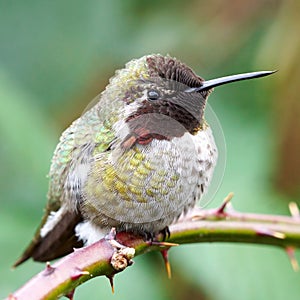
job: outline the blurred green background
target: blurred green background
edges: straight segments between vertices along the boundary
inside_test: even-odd
[[[258,70],[279,69],[279,73],[267,78],[218,87],[209,100],[222,125],[227,145],[227,165],[223,182],[210,206],[218,206],[229,191],[235,192],[233,203],[236,209],[249,212],[288,214],[287,202],[300,200],[300,103],[299,99],[300,61],[300,4],[299,0],[204,1],[147,1],[143,0],[85,1],[12,1],[0,0],[0,183],[1,187],[0,230],[0,298],[6,296],[43,268],[43,264],[28,262],[12,272],[10,268],[31,237],[40,220],[46,199],[48,181],[46,177],[52,154],[61,132],[80,114],[93,97],[103,90],[110,77],[130,59],[153,53],[169,54],[192,66],[197,73],[208,79],[229,74]],[[96,278],[77,289],[75,299],[220,299],[300,299],[300,274],[293,271],[283,250],[271,247],[229,244],[196,244],[178,247],[170,251],[174,279],[168,281],[160,256],[154,253],[135,258],[135,264],[123,273],[116,276],[116,292],[113,296],[106,278]]]

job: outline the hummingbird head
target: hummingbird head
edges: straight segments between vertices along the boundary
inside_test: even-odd
[[[126,122],[130,129],[131,142],[136,141],[141,144],[148,144],[153,138],[160,139],[170,139],[181,136],[186,132],[194,134],[203,127],[204,119],[203,117],[206,100],[210,92],[209,89],[194,93],[184,92],[190,88],[196,88],[200,87],[204,79],[196,75],[190,68],[174,58],[157,55],[152,55],[145,58],[147,72],[146,76],[139,78],[136,82],[136,86],[131,90],[134,95],[134,105],[135,109],[130,111],[126,118]]]
[[[118,71],[115,76],[110,82],[110,88],[117,86],[123,91],[120,99],[124,105],[122,108],[127,131],[123,144],[126,148],[131,147],[134,143],[145,144],[149,143],[153,139],[166,139],[170,140],[174,137],[180,137],[187,132],[193,135],[207,126],[204,119],[204,112],[207,99],[214,87],[231,82],[264,76],[274,73],[269,71],[240,74],[206,81],[195,73],[191,68],[178,60],[169,56],[155,55],[148,55],[136,60],[130,61],[123,70]]]

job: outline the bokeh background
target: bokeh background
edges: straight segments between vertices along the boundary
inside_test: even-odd
[[[10,267],[30,239],[40,219],[46,199],[48,181],[46,177],[52,154],[61,132],[79,115],[94,96],[101,92],[116,69],[120,68],[130,59],[152,53],[170,54],[182,60],[207,79],[230,74],[258,70],[279,69],[272,77],[218,87],[209,100],[222,125],[227,145],[227,166],[222,184],[210,206],[218,206],[229,191],[235,192],[233,203],[236,209],[243,211],[276,214],[288,214],[288,202],[300,200],[300,84],[300,4],[299,0],[204,1],[147,1],[143,0],[85,1],[12,1],[0,0],[0,204],[0,298],[6,296],[43,268],[43,264],[28,262],[12,272]],[[135,264],[123,273],[116,276],[116,292],[113,296],[106,278],[96,278],[77,289],[75,299],[212,299],[300,299],[300,274],[293,271],[283,250],[272,247],[230,244],[197,244],[178,247],[170,252],[173,269],[173,279],[168,281],[160,256],[154,253],[135,258]]]

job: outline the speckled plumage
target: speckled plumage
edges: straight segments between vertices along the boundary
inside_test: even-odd
[[[38,261],[48,261],[72,252],[74,247],[78,247],[95,242],[113,227],[118,231],[128,231],[146,236],[152,236],[164,230],[182,214],[194,206],[208,188],[216,163],[218,154],[211,129],[204,119],[204,112],[207,99],[213,87],[232,82],[270,75],[275,71],[265,71],[239,74],[205,81],[194,73],[190,68],[171,56],[148,55],[128,62],[124,69],[118,70],[105,89],[86,110],[62,135],[53,156],[49,176],[49,184],[48,201],[43,219],[32,241],[15,265],[15,267],[31,257]]]
[[[107,231],[113,226],[119,231],[125,230],[140,234],[155,234],[167,227],[183,213],[195,205],[209,185],[217,159],[217,150],[211,130],[204,119],[205,102],[211,90],[194,93],[185,93],[188,88],[201,86],[203,79],[198,76],[188,67],[175,59],[158,55],[149,55],[129,62],[124,69],[117,71],[104,92],[96,99],[95,104],[70,126],[62,135],[53,157],[49,175],[50,181],[46,213],[41,226],[34,240],[17,264],[32,256],[36,260],[44,261],[56,258],[55,249],[50,253],[43,246],[44,240],[48,240],[47,247],[51,247],[51,240],[58,248],[64,243],[63,251],[58,251],[59,255],[71,252],[75,242],[90,241],[87,233],[81,230],[84,226],[76,226],[81,222],[90,223],[92,227]],[[61,235],[58,228],[64,223],[69,232],[60,243]],[[149,100],[149,91],[153,91],[160,96],[157,100]],[[76,241],[75,230],[77,235],[82,241]],[[67,246],[67,240],[72,242]]]

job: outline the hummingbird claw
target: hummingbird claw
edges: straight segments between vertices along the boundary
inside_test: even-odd
[[[153,232],[144,232],[143,236],[145,241],[152,243],[155,237]]]
[[[171,234],[168,226],[165,227],[165,228],[160,231],[160,233],[161,233],[163,237],[163,241],[165,241],[167,237],[167,239],[169,239]]]
[[[152,244],[157,238],[153,232],[144,232],[144,240],[149,243]],[[162,234],[162,240],[165,241],[167,239],[169,239],[171,234],[168,226],[166,226],[166,227],[159,231],[158,234]]]

